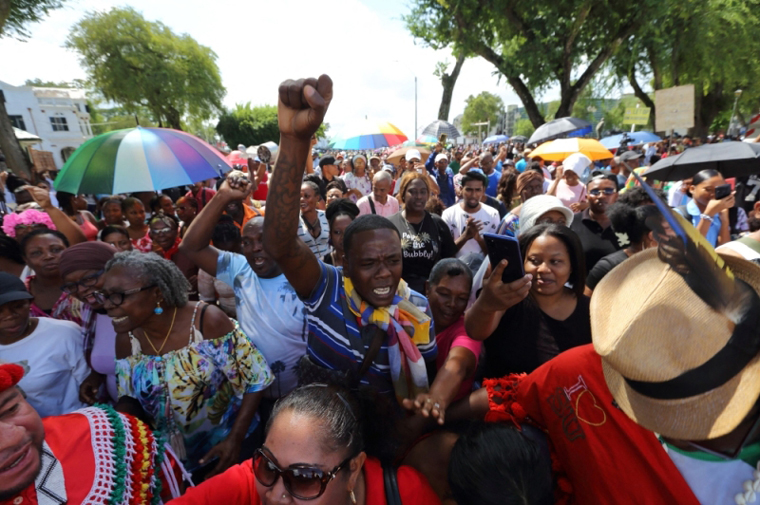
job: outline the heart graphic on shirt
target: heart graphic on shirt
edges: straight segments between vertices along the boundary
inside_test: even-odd
[[[576,416],[581,421],[592,426],[602,426],[606,421],[606,413],[597,403],[595,396],[588,390],[584,390],[576,397],[575,406]]]

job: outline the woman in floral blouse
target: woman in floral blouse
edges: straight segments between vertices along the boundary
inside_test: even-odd
[[[116,369],[119,398],[117,409],[134,412],[135,400],[153,420],[156,428],[165,433],[173,449],[190,471],[201,469],[202,479],[223,471],[241,460],[241,448],[256,426],[255,415],[263,392],[273,381],[272,373],[263,357],[234,321],[230,319],[217,307],[200,302],[188,303],[189,284],[175,264],[156,255],[131,251],[117,254],[106,266],[106,276],[101,296],[117,333],[116,352]]]

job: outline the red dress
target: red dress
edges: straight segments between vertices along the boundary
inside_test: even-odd
[[[544,364],[528,375],[522,374],[484,381],[489,397],[489,410],[486,421],[533,425],[545,431],[549,438],[552,451],[552,465],[558,485],[556,503],[602,504],[608,505],[657,504],[700,505],[695,496],[654,433],[639,426],[617,407],[604,379],[600,356],[595,352],[592,343],[568,350]]]
[[[261,505],[261,499],[257,494],[251,459],[235,466],[195,488],[188,490],[185,495],[168,503],[174,505],[191,505],[214,504],[237,505]],[[430,487],[425,477],[411,467],[400,467],[398,471],[398,482],[402,503],[406,505],[440,505],[440,500]],[[387,501],[385,496],[382,467],[379,461],[373,458],[367,458],[364,465],[364,471],[366,487],[366,505],[386,505]]]

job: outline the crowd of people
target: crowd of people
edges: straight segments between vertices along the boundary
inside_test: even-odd
[[[760,371],[760,203],[753,198],[760,183],[753,177],[726,180],[718,171],[706,170],[670,185],[637,177],[659,159],[690,147],[691,141],[620,147],[610,159],[595,163],[581,153],[550,164],[520,144],[436,146],[426,158],[414,147],[395,157],[390,153],[313,152],[314,138],[332,100],[332,81],[322,78],[284,82],[279,91],[280,146],[272,166],[254,157],[221,178],[180,188],[126,195],[72,195],[7,174],[0,178],[6,205],[0,240],[0,503],[94,503],[95,494],[114,503],[241,504],[346,504],[753,503],[760,488]],[[516,239],[520,276],[505,281],[509,260],[489,258],[490,235]]]

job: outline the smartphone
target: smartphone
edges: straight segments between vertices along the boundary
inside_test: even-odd
[[[493,270],[502,259],[506,259],[508,264],[503,273],[501,282],[510,283],[522,278],[525,274],[518,240],[513,237],[495,234],[485,233],[483,237],[487,247],[489,260]]]
[[[732,191],[731,184],[725,184],[715,187],[715,199],[718,200],[724,199],[730,195]]]

